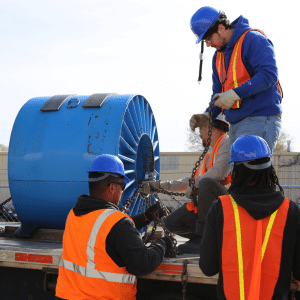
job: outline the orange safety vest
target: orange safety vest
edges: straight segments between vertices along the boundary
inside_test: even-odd
[[[279,274],[281,261],[282,243],[284,230],[290,201],[286,198],[278,209],[270,216],[261,220],[256,220],[249,215],[245,209],[236,204],[231,195],[220,196],[222,205],[224,221],[223,226],[222,259],[223,285],[225,295],[227,299],[248,300],[268,300],[272,298]]]
[[[100,209],[81,216],[75,216],[73,209],[69,214],[66,224],[63,240],[63,252],[59,262],[59,275],[57,281],[56,292],[56,296],[65,299],[89,300],[92,299],[131,300],[136,299],[136,277],[128,272],[125,267],[119,267],[110,257],[106,251],[106,239],[113,226],[120,220],[125,217],[129,217],[121,212],[114,209]]]
[[[250,29],[243,34],[235,44],[234,50],[231,55],[228,70],[226,73],[225,62],[225,54],[222,52],[217,52],[216,59],[216,66],[220,81],[222,85],[222,92],[225,92],[231,89],[237,88],[243,84],[251,79],[251,77],[248,72],[242,60],[242,45],[246,34],[250,31],[254,30],[259,32],[266,36],[263,32],[257,29]],[[233,104],[232,109],[240,108],[241,103],[243,99],[240,99]],[[277,83],[279,91],[283,98],[283,93],[278,79]]]
[[[208,170],[212,168],[218,154],[219,146],[223,140],[224,140],[227,135],[225,134],[218,139],[213,149],[213,151],[207,154],[206,155],[204,160],[203,161],[203,166],[201,174],[201,176],[207,172]],[[197,213],[197,205],[194,205],[193,201],[189,201],[186,206],[188,211],[194,211],[194,213]],[[226,178],[221,181],[220,180],[220,184],[224,186],[230,183],[231,183],[231,177],[230,173],[229,173]],[[196,171],[194,179],[198,177],[200,170],[202,164],[200,164]],[[210,157],[208,168],[207,167],[207,159]]]

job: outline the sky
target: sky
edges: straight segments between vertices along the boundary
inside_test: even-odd
[[[284,92],[282,122],[282,129],[293,138],[292,151],[300,152],[299,116],[300,102],[298,98],[298,77],[299,61],[296,57],[300,47],[297,31],[298,10],[287,6],[275,4],[269,0],[263,1],[254,0],[250,2],[240,1],[152,0],[0,0],[0,42],[1,46],[0,69],[1,104],[0,113],[0,144],[9,145],[10,133],[18,112],[27,101],[34,97],[68,94],[89,95],[96,93],[140,94],[146,98],[153,110],[157,126],[161,152],[182,152],[187,150],[187,131],[190,117],[195,113],[202,113],[208,105],[212,91],[212,57],[215,49],[206,48],[201,85],[197,83],[198,76],[200,44],[196,44],[196,38],[190,29],[190,17],[202,6],[209,5],[225,12],[229,20],[233,21],[241,15],[249,19],[251,27],[263,30],[274,44],[280,80]]]

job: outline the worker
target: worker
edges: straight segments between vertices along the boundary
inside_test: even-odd
[[[95,299],[128,300],[136,299],[136,276],[148,274],[155,270],[161,262],[166,251],[172,248],[172,242],[168,237],[164,237],[147,247],[143,243],[138,230],[155,218],[155,214],[160,207],[156,204],[152,205],[146,212],[131,218],[127,215],[119,211],[117,206],[121,198],[124,189],[129,180],[125,173],[122,161],[116,155],[102,154],[94,160],[89,170],[89,185],[90,195],[79,196],[77,203],[70,212],[67,219],[63,239],[63,250],[59,264],[59,271],[56,289],[56,296],[60,299]]]
[[[212,47],[216,49],[212,62],[213,76],[212,74],[213,90],[211,100],[215,105],[212,111],[214,116],[218,115],[222,110],[225,115],[227,121],[231,124],[229,135],[229,146],[231,146],[238,136],[246,134],[255,134],[265,139],[272,151],[274,150],[281,128],[281,115],[282,111],[281,104],[283,95],[280,84],[278,80],[278,73],[273,44],[265,35],[262,31],[250,27],[249,22],[245,17],[241,16],[231,23],[227,18],[226,14],[211,7],[206,6],[201,8],[192,16],[190,24],[191,28],[197,39],[196,43],[204,41],[207,47]]]
[[[206,215],[212,203],[221,195],[227,194],[227,189],[230,182],[230,167],[228,164],[230,158],[228,137],[227,133],[229,129],[229,125],[224,118],[223,114],[214,119],[212,123],[211,147],[212,151],[208,153],[198,168],[195,175],[195,186],[198,190],[196,199],[181,206],[165,218],[163,222],[167,229],[173,233],[188,239],[188,241],[178,246],[178,253],[183,254],[187,253],[199,255],[199,248],[205,225]],[[186,196],[192,200],[192,189],[189,185],[190,176],[181,179],[169,181],[155,181],[142,183],[141,192],[148,193],[156,193],[158,189],[162,189],[173,192],[185,192]],[[207,112],[192,119],[197,123],[193,124],[195,128],[200,127],[200,138],[202,139],[203,147],[207,145],[209,125],[209,118]]]
[[[200,257],[199,266],[205,275],[210,276],[219,273],[217,289],[218,299],[287,299],[292,271],[295,279],[300,280],[300,208],[296,203],[284,197],[283,190],[279,183],[275,170],[271,162],[271,151],[265,140],[255,135],[243,135],[234,142],[231,149],[231,160],[229,164],[233,164],[232,181],[229,191],[229,195],[222,196],[212,204],[207,216],[206,225],[200,248]]]

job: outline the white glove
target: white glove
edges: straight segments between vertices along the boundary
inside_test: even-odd
[[[166,190],[169,191],[170,189],[170,181],[160,181],[160,189]]]
[[[209,114],[206,112],[202,114],[194,114],[191,118],[189,122],[190,127],[193,132],[195,132],[195,128],[200,127],[198,126],[201,126],[199,125],[204,123],[207,118],[208,120]]]
[[[146,181],[142,182],[141,187],[139,187],[139,191],[140,193],[149,194],[155,194],[160,187],[160,180],[155,180],[157,181]]]
[[[214,95],[213,100],[214,101],[215,101],[214,105],[227,110],[231,108],[234,104],[237,101],[241,99],[235,92],[233,89],[231,89],[226,92],[222,93],[218,93]]]
[[[186,197],[190,199],[192,199],[192,188],[189,186],[188,186],[185,192]]]

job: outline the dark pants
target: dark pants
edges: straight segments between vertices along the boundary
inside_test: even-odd
[[[204,231],[205,223],[207,214],[210,207],[214,201],[218,199],[218,197],[223,195],[228,194],[227,189],[215,180],[208,178],[204,178],[199,182],[198,195],[198,213],[194,213],[193,211],[187,211],[186,204],[177,209],[163,220],[164,224],[167,228],[167,229],[173,233],[189,239],[194,235],[198,235],[202,236]]]

